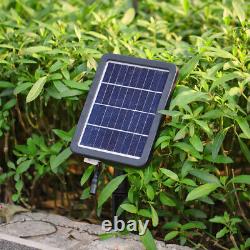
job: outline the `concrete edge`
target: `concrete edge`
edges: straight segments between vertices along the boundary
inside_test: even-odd
[[[35,241],[24,239],[17,237],[4,234],[0,233],[0,239],[7,241],[12,242],[29,247],[31,247],[42,250],[60,250],[62,249],[58,248],[53,247],[43,244],[35,242]]]

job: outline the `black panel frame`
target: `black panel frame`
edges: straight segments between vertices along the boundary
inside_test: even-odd
[[[153,144],[155,140],[160,123],[161,119],[161,114],[157,113],[156,114],[151,127],[142,155],[139,159],[129,158],[129,157],[117,155],[110,153],[99,151],[92,149],[84,148],[77,146],[80,139],[84,125],[87,121],[88,115],[91,110],[92,104],[101,79],[105,66],[108,61],[116,61],[122,63],[129,63],[135,65],[144,66],[159,69],[168,70],[169,74],[158,106],[157,110],[161,110],[165,109],[168,103],[170,96],[175,84],[178,72],[176,65],[159,61],[154,60],[150,60],[121,55],[115,54],[105,54],[101,59],[98,67],[91,87],[84,106],[72,141],[70,147],[73,152],[84,156],[89,158],[112,163],[134,167],[142,167],[146,165],[149,159],[150,154],[152,150]]]

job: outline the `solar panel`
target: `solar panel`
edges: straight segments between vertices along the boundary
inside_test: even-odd
[[[160,115],[157,110],[164,109],[173,86],[177,71],[176,66],[172,64],[112,54],[108,54],[103,57],[97,71],[95,78],[79,121],[75,135],[71,144],[72,151],[79,153],[91,158],[111,161],[132,166],[142,166],[147,162],[157,130],[160,120]]]

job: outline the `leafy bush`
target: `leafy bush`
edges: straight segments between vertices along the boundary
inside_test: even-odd
[[[128,177],[130,185],[127,199],[120,207],[134,218],[150,218],[152,222],[151,230],[156,237],[169,241],[177,239],[181,244],[189,244],[198,248],[247,249],[250,245],[250,188],[250,149],[250,130],[249,126],[250,114],[250,68],[249,41],[250,35],[249,22],[250,4],[241,0],[205,1],[196,0],[164,1],[147,0],[143,1],[86,1],[74,0],[66,1],[2,0],[0,4],[0,90],[0,135],[3,151],[0,159],[3,169],[0,178],[0,184],[16,183],[12,199],[17,202],[29,202],[29,181],[52,175],[62,176],[67,174],[67,160],[71,154],[68,147],[72,134],[94,74],[98,60],[103,53],[111,52],[176,63],[180,69],[179,79],[169,109],[161,111],[164,119],[155,147],[153,157],[147,168],[140,170],[126,169],[124,176],[115,179],[107,184],[106,179],[114,178],[105,170],[100,181],[100,193],[98,207],[99,212],[111,193],[124,178]],[[81,183],[85,188],[82,194],[82,199],[88,198],[89,187],[86,183],[94,169],[91,165],[83,174]],[[154,248],[149,230],[141,239],[149,249]]]

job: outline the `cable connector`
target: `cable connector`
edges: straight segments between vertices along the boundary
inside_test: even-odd
[[[95,165],[94,175],[92,179],[90,189],[90,193],[91,195],[95,195],[97,190],[98,185],[98,181],[101,170],[101,164],[99,161],[97,165]]]

